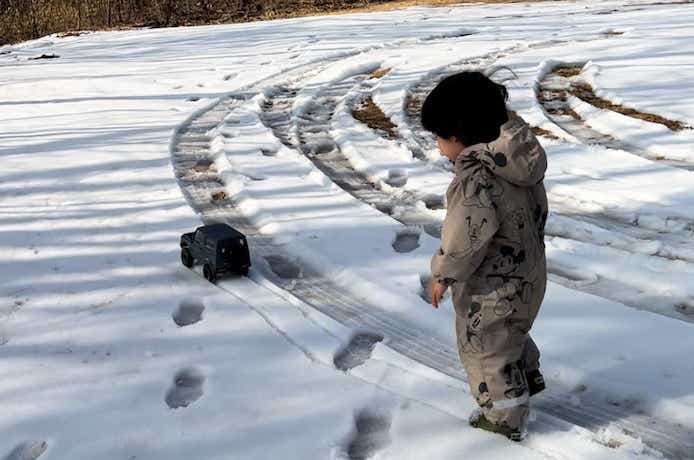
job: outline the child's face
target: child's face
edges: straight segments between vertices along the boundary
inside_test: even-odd
[[[447,139],[437,136],[437,141],[439,149],[442,155],[446,157],[451,161],[455,161],[458,156],[462,151],[466,147],[454,136]]]

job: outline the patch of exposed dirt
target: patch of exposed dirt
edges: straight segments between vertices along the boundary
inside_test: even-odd
[[[532,2],[544,2],[553,0],[399,0],[391,1],[381,2],[366,6],[354,8],[350,8],[346,10],[342,9],[334,12],[331,14],[338,14],[346,12],[363,12],[386,11],[417,6],[428,6],[430,7],[454,5],[468,3],[509,3]]]
[[[557,140],[560,138],[549,131],[539,127],[535,126],[531,126],[531,129],[533,133],[537,136],[541,136],[550,139]]]
[[[380,68],[374,71],[370,74],[369,73],[369,78],[375,79],[379,79],[386,75],[387,74],[392,70],[389,66],[388,68]]]
[[[580,66],[562,66],[554,69],[553,73],[562,77],[568,78],[576,76],[581,73],[582,67]]]
[[[220,192],[216,192],[211,195],[212,200],[217,201],[221,201],[227,198],[227,195],[225,191],[218,191]]]
[[[371,129],[383,131],[389,138],[394,139],[398,137],[398,136],[395,130],[396,126],[374,102],[371,96],[369,96],[365,99],[353,109],[352,115],[356,119],[367,125]]]
[[[678,131],[693,128],[680,121],[669,119],[662,116],[637,110],[620,104],[613,103],[596,95],[592,86],[584,82],[578,82],[572,81],[568,92],[572,95],[598,108],[613,111],[629,117],[663,125],[674,131]],[[581,67],[573,66],[563,66],[555,69],[554,73],[560,76],[567,78],[579,75],[581,71]]]
[[[566,115],[571,117],[576,120],[581,120],[581,117],[572,109],[566,103],[566,92],[559,90],[546,90],[538,92],[537,96],[539,101],[548,113],[554,115]]]

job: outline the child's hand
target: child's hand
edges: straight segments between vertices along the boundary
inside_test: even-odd
[[[446,291],[448,287],[444,284],[437,281],[433,278],[431,278],[429,284],[429,298],[433,307],[438,308],[441,299]]]

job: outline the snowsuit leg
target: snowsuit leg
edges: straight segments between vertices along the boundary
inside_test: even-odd
[[[531,370],[539,368],[539,352],[528,333],[538,309],[524,304],[517,298],[510,300],[495,293],[483,295],[472,295],[467,293],[464,284],[452,287],[453,301],[456,312],[456,332],[459,355],[467,374],[471,392],[488,420],[493,423],[513,429],[520,428],[524,425],[529,413],[529,400],[528,385],[525,375],[526,367]]]
[[[523,351],[522,359],[525,364],[525,369],[526,373],[531,371],[538,370],[540,366],[539,362],[540,354],[539,350],[534,341],[528,333],[528,338],[526,342],[526,345]]]

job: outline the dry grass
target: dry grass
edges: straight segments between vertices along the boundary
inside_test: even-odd
[[[391,71],[391,68],[379,68],[371,73],[369,76],[370,76],[370,78],[380,79],[381,78]]]
[[[677,131],[692,128],[679,121],[669,119],[659,115],[640,111],[635,109],[618,104],[613,103],[596,95],[593,88],[588,83],[572,81],[568,93],[594,106],[599,108],[616,112],[629,117],[663,125],[674,131]],[[562,77],[569,78],[577,76],[581,73],[582,67],[578,66],[561,66],[554,69],[553,73]],[[551,100],[540,94],[539,97],[540,101]],[[574,114],[569,113],[569,115],[574,116]]]
[[[544,137],[550,139],[557,140],[560,138],[549,131],[539,127],[535,126],[530,126],[533,133],[537,136],[539,136]]]
[[[340,9],[329,13],[330,14],[340,14],[358,12],[388,11],[393,10],[416,6],[420,6],[439,7],[470,3],[510,3],[533,2],[563,1],[561,0],[395,0],[361,7]]]
[[[219,191],[212,194],[211,197],[213,201],[221,201],[227,198],[227,195],[225,191]]]
[[[553,73],[562,77],[567,78],[573,77],[578,75],[581,73],[582,67],[578,66],[561,66],[554,69]]]
[[[539,101],[544,107],[547,113],[559,115],[567,115],[577,120],[581,120],[581,117],[572,109],[565,104],[562,104],[558,106],[553,106],[549,103],[556,101],[566,102],[566,93],[563,91],[553,91],[542,91],[538,93],[537,97]]]
[[[615,104],[605,99],[599,97],[595,94],[593,89],[590,85],[583,83],[573,83],[569,92],[576,97],[590,104],[599,108],[613,111],[629,117],[663,125],[674,131],[678,131],[691,128],[682,122],[676,120],[672,120],[659,115],[640,111],[620,104]]]
[[[593,89],[590,85],[583,83],[577,83],[572,85],[569,91],[572,95],[594,106],[599,108],[616,112],[629,117],[663,125],[674,131],[679,131],[692,128],[682,122],[676,120],[672,120],[659,115],[640,111],[620,104],[615,104],[605,99],[599,97],[595,94]]]
[[[385,133],[389,138],[394,139],[398,137],[398,136],[395,130],[396,126],[391,121],[378,106],[374,102],[370,95],[358,106],[354,108],[352,113],[354,118],[365,124],[370,128],[375,130],[379,130]]]

